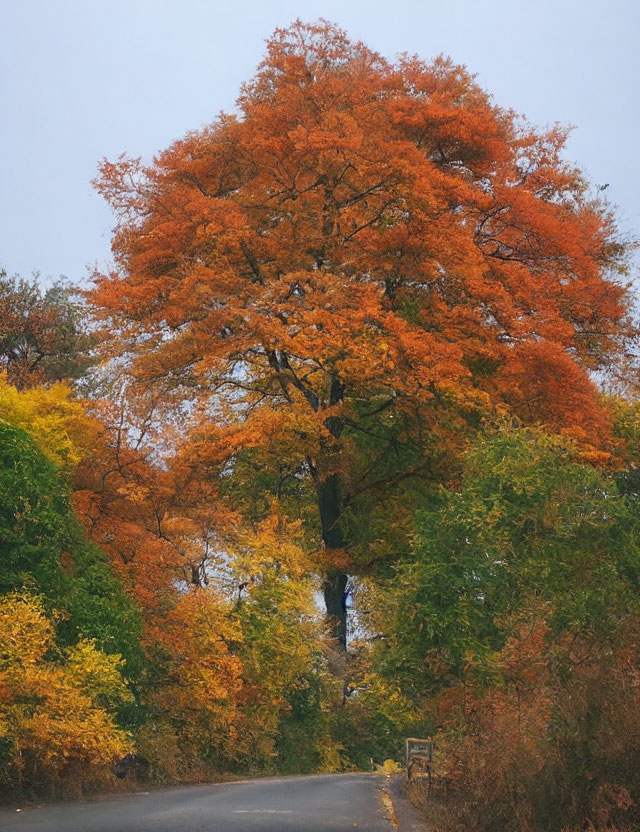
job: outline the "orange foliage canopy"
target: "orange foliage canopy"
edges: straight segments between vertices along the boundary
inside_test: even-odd
[[[608,431],[588,370],[602,366],[618,352],[625,327],[626,295],[614,272],[624,272],[624,250],[616,238],[615,222],[606,206],[590,198],[583,177],[560,159],[566,130],[538,132],[492,102],[464,69],[438,57],[431,65],[405,55],[392,64],[328,23],[296,24],[275,33],[254,79],[241,90],[238,115],[221,115],[214,123],[177,141],[148,166],[127,158],[102,164],[97,186],[120,217],[112,245],[118,269],[98,277],[91,301],[118,332],[139,377],[172,391],[178,401],[201,401],[205,423],[214,411],[228,426],[216,455],[232,457],[238,447],[269,446],[277,436],[286,454],[304,461],[316,485],[325,547],[336,550],[345,544],[338,525],[349,487],[342,449],[374,413],[421,423],[424,445],[445,442],[468,422],[469,414],[502,403],[524,420],[581,429],[596,445]]]

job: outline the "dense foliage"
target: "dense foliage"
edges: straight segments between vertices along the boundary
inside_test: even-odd
[[[460,822],[468,829],[580,829],[586,818],[596,828],[634,829],[638,821],[636,806],[640,749],[638,740],[640,585],[640,518],[637,500],[618,488],[616,480],[585,464],[572,444],[544,433],[502,426],[481,437],[469,454],[461,490],[443,493],[419,518],[413,558],[404,562],[381,590],[380,607],[386,614],[376,624],[388,637],[372,660],[383,676],[392,679],[423,717],[425,729],[438,735],[440,774],[456,784]]]
[[[19,391],[0,379],[0,520],[2,616],[7,628],[1,654],[10,662],[1,681],[4,787],[8,793],[18,785],[27,793],[73,788],[84,781],[105,784],[109,766],[135,744],[151,763],[150,774],[161,781],[201,779],[233,771],[272,771],[278,766],[309,770],[324,765],[333,746],[324,714],[330,683],[323,654],[323,637],[309,579],[294,562],[287,570],[281,561],[283,552],[298,553],[294,544],[272,528],[242,536],[243,545],[256,544],[250,563],[244,548],[215,575],[207,574],[194,586],[185,547],[193,542],[195,521],[203,521],[197,501],[194,518],[167,492],[161,520],[174,537],[149,531],[146,520],[159,509],[146,505],[149,484],[161,484],[164,477],[131,447],[121,447],[105,416],[101,423],[62,386]],[[96,699],[86,699],[80,685],[72,717],[62,711],[65,693],[78,674],[67,677],[68,661],[95,666]],[[103,666],[108,669],[121,694],[108,698],[99,686]],[[313,741],[296,726],[303,715],[317,722]],[[24,632],[25,643],[12,648],[14,633]],[[42,634],[29,643],[31,623]]]

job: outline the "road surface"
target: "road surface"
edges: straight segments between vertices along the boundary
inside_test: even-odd
[[[5,832],[352,832],[394,832],[384,777],[362,774],[347,774],[265,779],[234,783],[175,788],[113,796],[97,801],[58,804],[0,810],[0,831]]]

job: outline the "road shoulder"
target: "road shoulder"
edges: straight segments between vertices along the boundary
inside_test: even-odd
[[[396,775],[391,777],[387,777],[381,788],[382,792],[381,797],[387,818],[397,832],[430,832],[423,815],[409,800],[405,793],[403,775]]]

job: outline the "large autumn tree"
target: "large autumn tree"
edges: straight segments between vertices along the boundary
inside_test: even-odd
[[[620,348],[626,311],[625,289],[615,278],[623,269],[624,251],[608,208],[591,197],[581,173],[561,159],[566,130],[537,131],[493,102],[465,69],[439,57],[430,65],[407,55],[391,63],[329,23],[295,24],[274,34],[255,76],[240,92],[237,111],[174,143],[147,166],[126,157],[102,164],[97,186],[120,218],[113,240],[115,271],[98,277],[92,300],[115,331],[139,381],[164,388],[179,411],[199,414],[202,429],[192,459],[208,459],[208,475],[225,483],[253,457],[256,478],[270,465],[274,474],[266,484],[279,499],[288,482],[312,495],[325,554],[321,559],[326,603],[340,641],[346,641],[346,574],[357,510],[373,513],[378,496],[390,500],[396,485],[445,476],[450,452],[484,414],[500,403],[526,421],[570,428],[598,445],[608,430],[589,371],[610,362]]]

